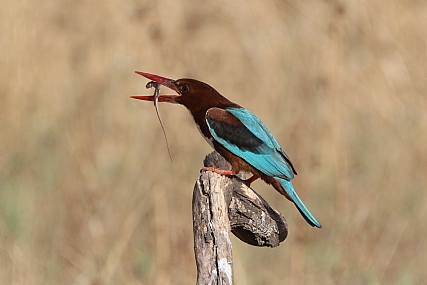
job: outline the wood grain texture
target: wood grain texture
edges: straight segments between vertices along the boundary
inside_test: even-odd
[[[243,175],[227,177],[208,171],[203,170],[195,185],[193,193],[193,222],[194,246],[197,269],[197,284],[233,284],[232,247],[230,236],[231,232],[243,242],[256,246],[276,247],[287,237],[288,231],[286,221],[281,214],[269,206],[267,202],[251,188],[247,187],[241,179]],[[214,151],[204,159],[204,166],[215,166],[222,169],[230,169],[231,167],[226,160]]]

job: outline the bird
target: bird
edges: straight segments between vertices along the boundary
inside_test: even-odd
[[[290,159],[264,124],[256,115],[237,104],[230,101],[209,85],[196,79],[184,78],[176,80],[144,72],[135,71],[135,73],[173,90],[177,95],[146,96],[135,95],[130,97],[139,100],[164,102],[182,105],[186,107],[192,116],[199,131],[206,141],[212,147],[231,164],[231,170],[225,170],[214,167],[205,167],[204,169],[228,176],[235,175],[241,171],[250,172],[253,176],[244,182],[249,186],[254,181],[260,178],[275,189],[293,203],[307,223],[313,227],[321,228],[322,226],[306,207],[295,191],[291,181],[297,173]]]

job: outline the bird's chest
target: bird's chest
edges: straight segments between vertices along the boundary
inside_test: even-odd
[[[190,114],[191,114],[194,121],[199,132],[209,145],[213,148],[215,148],[213,144],[213,138],[209,131],[207,124],[203,115],[203,119],[201,116],[194,115],[189,109]]]

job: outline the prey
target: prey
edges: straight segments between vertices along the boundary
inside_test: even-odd
[[[171,161],[172,163],[172,158],[168,143],[168,140],[166,134],[165,129],[163,125],[159,110],[158,105],[158,99],[160,95],[160,92],[161,84],[158,83],[154,81],[151,81],[146,84],[146,88],[148,89],[150,88],[154,88],[154,95],[153,93],[154,100],[153,100],[156,111],[157,116],[159,120],[164,136],[168,152]]]

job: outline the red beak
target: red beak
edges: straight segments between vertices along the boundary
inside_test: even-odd
[[[160,84],[173,90],[179,94],[181,93],[179,91],[175,84],[175,80],[174,80],[156,75],[138,71],[134,72],[145,77]],[[179,96],[176,95],[162,95],[158,97],[158,102],[163,102],[176,103],[175,98]],[[131,96],[131,98],[148,101],[154,101],[154,96]]]

